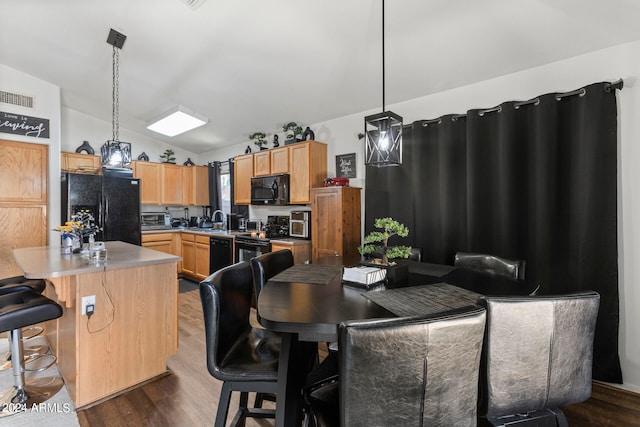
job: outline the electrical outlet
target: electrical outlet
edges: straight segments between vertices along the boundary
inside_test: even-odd
[[[90,296],[86,296],[82,297],[82,315],[86,315],[86,309],[88,305],[93,305],[94,307],[94,312],[95,310],[96,298],[95,294]]]

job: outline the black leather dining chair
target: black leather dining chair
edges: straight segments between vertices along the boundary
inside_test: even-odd
[[[487,323],[480,374],[479,425],[501,426],[506,425],[551,425],[568,426],[560,407],[588,400],[591,394],[594,331],[599,307],[599,296],[595,291],[574,294],[550,296],[500,297],[484,297],[478,302],[487,309]]]
[[[256,301],[267,281],[276,275],[294,265],[293,253],[288,249],[283,249],[278,251],[270,252],[265,253],[257,257],[252,258],[250,261],[253,274],[253,282]]]
[[[454,265],[458,267],[500,275],[514,279],[524,280],[525,276],[525,268],[526,262],[523,260],[512,260],[493,255],[477,253],[457,252],[454,259]]]
[[[253,291],[253,281],[250,263],[243,261],[219,270],[200,283],[199,287],[204,317],[206,340],[206,355],[208,371],[215,378],[223,382],[216,418],[215,427],[225,427],[232,391],[240,391],[240,407],[231,425],[244,425],[245,417],[262,418],[275,418],[275,411],[259,408],[248,408],[248,392],[265,393],[276,393],[280,341],[279,337],[263,329],[252,327],[250,323],[251,298]]]
[[[475,426],[477,418],[478,373],[485,323],[485,310],[477,306],[427,316],[353,321],[345,322],[339,325],[340,367],[337,381],[312,386],[304,393],[311,410],[310,425],[364,427],[381,426]]]

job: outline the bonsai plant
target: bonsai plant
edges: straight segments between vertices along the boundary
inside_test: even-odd
[[[283,131],[287,133],[286,137],[285,144],[289,144],[295,142],[301,141],[301,138],[298,137],[298,135],[302,135],[303,131],[302,127],[295,122],[289,122],[283,126]]]
[[[383,229],[380,231],[373,231],[363,239],[363,244],[357,248],[361,255],[376,255],[381,254],[381,258],[375,258],[372,262],[384,266],[391,266],[397,263],[388,261],[391,259],[400,258],[408,258],[412,248],[408,246],[388,246],[388,242],[389,238],[395,235],[402,237],[406,237],[409,232],[408,228],[403,224],[401,224],[389,217],[377,218],[374,223],[375,228]]]
[[[261,150],[268,149],[264,146],[267,144],[266,135],[264,132],[255,132],[250,135],[249,134],[249,139],[254,141],[254,144],[258,146]]]
[[[161,161],[165,163],[175,163],[174,151],[170,149],[167,149],[160,156]]]

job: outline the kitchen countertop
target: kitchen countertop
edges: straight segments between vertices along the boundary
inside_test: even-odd
[[[209,229],[205,229],[192,227],[190,228],[170,228],[164,229],[142,230],[141,234],[144,235],[150,234],[167,233],[186,233],[202,235],[218,236],[223,237],[232,238],[238,234],[243,234],[247,232],[235,231],[219,230]]]
[[[105,243],[107,250],[107,262],[97,263],[90,260],[87,254],[63,254],[61,246],[49,246],[25,248],[19,248],[12,250],[18,266],[23,270],[25,278],[34,279],[58,277],[117,269],[136,267],[180,261],[181,257],[149,249],[139,246],[119,241],[110,241]]]

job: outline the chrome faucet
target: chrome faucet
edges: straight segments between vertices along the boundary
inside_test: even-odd
[[[212,222],[216,222],[216,214],[219,213],[220,213],[222,217],[221,216],[221,221],[224,225],[225,221],[225,215],[223,211],[221,210],[215,210],[212,215]]]

